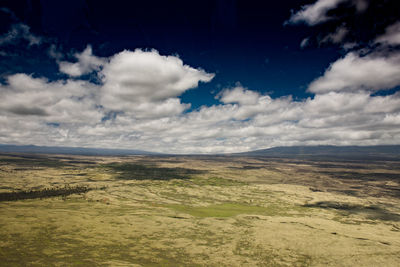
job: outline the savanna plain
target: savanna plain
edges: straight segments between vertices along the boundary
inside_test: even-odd
[[[0,266],[400,266],[400,160],[357,160],[253,157],[229,156],[132,156],[116,157],[53,155],[0,154]]]

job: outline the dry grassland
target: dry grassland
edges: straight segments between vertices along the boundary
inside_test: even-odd
[[[224,157],[147,157],[143,156],[120,157],[48,156],[0,155],[0,194],[33,191],[68,187],[73,188],[82,187],[92,189],[83,193],[0,202],[0,265],[5,266],[293,266],[400,266],[400,162],[379,161],[373,162],[318,161],[291,159]]]

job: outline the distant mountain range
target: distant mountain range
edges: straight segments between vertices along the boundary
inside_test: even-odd
[[[108,149],[94,148],[72,147],[54,147],[46,146],[24,145],[8,145],[0,144],[0,152],[11,153],[30,153],[37,154],[35,153],[42,154],[61,154],[84,155],[105,155],[103,156],[112,155],[156,155],[160,153],[156,153],[145,151],[140,150],[118,149]]]
[[[278,157],[299,157],[317,157],[322,158],[326,157],[345,158],[400,158],[400,145],[380,145],[376,146],[301,146],[281,147],[277,147],[241,153],[237,153],[236,155],[249,156]]]
[[[298,158],[342,158],[347,159],[351,158],[364,159],[378,159],[380,158],[385,159],[389,158],[400,159],[400,145],[381,145],[377,146],[303,146],[277,147],[240,153],[228,154],[223,154],[221,155],[242,156],[267,157]],[[54,147],[46,146],[24,145],[5,145],[0,144],[0,153],[17,153],[62,154],[112,156],[135,155],[167,155],[164,154],[139,150],[121,149],[84,148],[82,147]]]

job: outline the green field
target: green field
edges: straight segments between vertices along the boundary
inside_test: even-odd
[[[0,160],[0,265],[5,266],[398,266],[400,258],[400,164],[395,161],[319,161],[311,160],[246,157],[197,157],[193,156],[167,157],[134,156],[130,157],[93,157],[62,155],[40,156],[2,154]]]

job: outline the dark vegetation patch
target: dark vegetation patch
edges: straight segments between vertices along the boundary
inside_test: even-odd
[[[188,180],[178,180],[173,182],[174,185],[179,186],[185,187],[198,186],[217,186],[221,187],[236,186],[246,185],[246,183],[241,181],[218,177],[209,177],[205,178],[201,177],[201,178],[192,179]]]
[[[338,193],[343,193],[347,195],[356,196],[360,195],[360,190],[356,190],[348,189],[349,190],[345,189],[347,190],[337,190]]]
[[[157,157],[156,160],[159,163],[183,163],[186,161],[181,159],[175,158],[167,158]],[[144,158],[144,159],[137,161],[138,162],[145,164],[151,163],[151,162],[148,158]]]
[[[9,192],[0,192],[0,201],[14,201],[28,199],[47,198],[60,196],[65,197],[72,194],[85,193],[93,189],[86,186],[67,186],[63,187],[38,189],[36,191],[35,189],[23,191]]]
[[[400,191],[399,187],[387,185],[383,182],[378,184],[373,185],[365,183],[361,180],[355,180],[351,182],[357,183],[362,185],[360,186],[352,186],[351,184],[347,185],[342,185],[338,187],[331,187],[326,189],[326,191],[360,197],[370,196],[377,197],[391,197],[400,198]],[[344,181],[346,180],[342,180],[342,182]]]
[[[204,173],[204,171],[197,170],[185,168],[179,168],[181,167],[173,168],[159,167],[152,165],[145,165],[130,163],[110,163],[108,164],[102,164],[101,167],[117,172],[118,176],[117,177],[118,179],[131,180],[160,180],[183,179],[189,179],[192,175]]]
[[[83,164],[90,165],[97,164],[96,162],[88,161],[87,161],[72,160],[68,161],[67,162],[67,163],[72,164]]]
[[[342,179],[360,179],[366,181],[379,181],[384,179],[387,180],[396,180],[400,181],[400,174],[396,173],[388,173],[372,172],[368,173],[352,172],[341,172],[325,171],[320,173],[324,174],[329,175],[329,176]]]
[[[305,207],[317,208],[338,210],[346,215],[355,214],[361,214],[365,215],[369,219],[376,220],[376,219],[380,220],[389,221],[400,221],[400,214],[392,213],[380,207],[376,206],[366,206],[354,204],[336,202],[332,201],[321,201],[315,203],[302,205]]]
[[[323,168],[323,169],[327,168],[331,168],[336,169],[334,168],[357,169],[371,169],[375,167],[375,166],[366,165],[346,164],[325,163],[312,162],[312,164],[314,167]]]
[[[323,192],[323,190],[315,187],[309,187],[309,190],[313,192]]]
[[[78,176],[81,177],[89,175],[86,173],[63,173],[62,176],[67,177],[74,177]]]
[[[22,167],[62,167],[69,166],[67,163],[56,159],[45,158],[39,157],[8,157],[6,158],[0,158],[0,165],[13,164],[17,165],[21,168]]]
[[[257,169],[261,169],[265,167],[263,166],[259,166],[247,165],[243,165],[245,166],[238,167],[232,166],[228,168],[233,169],[246,170]]]

